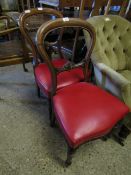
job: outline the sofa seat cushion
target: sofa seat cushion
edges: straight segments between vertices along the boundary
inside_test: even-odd
[[[52,84],[51,75],[50,71],[48,67],[45,63],[42,63],[38,65],[35,69],[35,77],[38,84],[38,85],[42,91],[43,92],[48,96],[51,90]],[[59,89],[68,85],[79,82],[79,81],[83,81],[84,79],[83,71],[82,68],[76,68],[74,69],[73,69],[69,71],[65,71],[58,74],[57,79],[57,89]],[[66,59],[57,59],[53,61],[54,66],[58,68],[63,66],[67,61]]]
[[[78,82],[80,83],[73,84],[66,87],[57,91],[56,95],[53,98],[54,109],[56,116],[58,122],[70,146],[74,148],[87,141],[93,139],[97,138],[106,134],[113,128],[113,126],[127,114],[129,110],[128,107],[115,97],[103,90],[98,87],[88,83],[82,82]]]
[[[123,70],[118,72],[125,77],[125,78],[131,82],[131,70]]]

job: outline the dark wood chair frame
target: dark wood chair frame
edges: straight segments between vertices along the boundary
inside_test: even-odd
[[[129,1],[129,0],[124,1],[122,0],[108,0],[107,6],[105,11],[105,15],[107,15],[109,12],[111,6],[120,6],[120,10],[118,15],[125,17],[126,15],[126,9],[128,5]]]
[[[58,0],[58,4],[57,2],[53,2],[51,3],[50,1],[46,1],[44,0],[42,3],[42,0],[40,4],[43,5],[41,4],[46,5],[49,7],[54,8],[58,10],[63,11],[65,7],[73,8],[72,7],[74,8],[75,7],[80,7],[83,0],[76,0],[78,1],[74,0]],[[92,9],[92,2],[95,0],[86,0],[84,4],[86,4],[84,5],[90,9]]]
[[[36,0],[17,0],[18,6],[18,11],[21,12],[22,12],[27,9],[35,8],[37,5]]]
[[[84,68],[85,81],[86,80],[87,82],[88,72],[88,65],[90,61],[90,56],[94,47],[95,41],[95,32],[93,27],[89,24],[86,22],[85,24],[85,21],[78,18],[67,18],[68,23],[66,23],[66,19],[65,18],[61,18],[63,19],[57,19],[54,21],[49,21],[46,25],[42,25],[39,29],[37,33],[37,47],[40,54],[49,68],[52,76],[52,87],[51,97],[56,93],[57,89],[57,74],[61,73],[59,72],[67,71],[73,68],[80,67]],[[69,62],[69,64],[66,64],[65,67],[59,69],[54,67],[51,61],[51,57],[50,59],[49,56],[46,51],[46,49],[43,45],[43,41],[44,41],[48,33],[52,30],[58,28],[62,28],[64,27],[74,27],[79,28],[79,27],[88,31],[91,37],[91,44],[84,60],[83,59],[81,63],[76,64]],[[65,21],[63,20],[65,19]]]
[[[34,59],[33,63],[34,63],[33,65],[34,67],[38,65],[41,60],[40,60],[37,50],[36,45],[33,41],[28,32],[26,29],[25,25],[25,21],[30,17],[36,15],[42,14],[45,15],[43,14],[47,15],[45,14],[49,15],[53,15],[57,17],[57,18],[61,18],[63,17],[61,13],[60,12],[50,8],[34,8],[36,9],[32,9],[24,11],[21,15],[19,19],[19,22],[20,30],[25,39],[31,47],[32,51],[33,59]],[[52,43],[52,45],[56,44],[60,49],[60,37],[57,42],[58,43]],[[37,29],[38,31],[38,28]]]
[[[19,20],[19,24],[21,32],[23,35],[23,36],[31,47],[32,51],[33,59],[33,68],[35,69],[36,66],[40,63],[44,62],[44,59],[42,58],[40,58],[40,56],[37,50],[36,44],[33,42],[28,32],[25,27],[25,23],[26,19],[34,15],[45,14],[49,15],[53,15],[58,18],[62,18],[63,16],[60,12],[54,9],[48,8],[38,8],[34,9],[31,9],[26,11],[22,13]],[[55,42],[50,43],[49,46],[47,43],[47,47],[51,50],[49,51],[52,51],[52,49],[55,45],[58,49],[59,53],[62,59],[63,57],[63,55],[61,51],[61,40],[63,32],[63,30],[61,30],[60,34],[57,41]],[[51,117],[51,112],[50,112],[52,109],[51,105],[51,101],[50,94],[48,99],[49,105],[49,112]],[[37,93],[39,98],[40,96],[40,89],[36,83]]]
[[[89,51],[86,56],[86,60],[85,58],[81,63],[77,64],[73,64],[69,62],[69,64],[67,64],[61,69],[57,69],[52,65],[51,60],[46,52],[47,44],[44,49],[43,51],[43,39],[45,39],[47,35],[48,31],[50,31],[54,29],[55,26],[56,28],[63,27],[72,27],[74,26],[78,28],[82,26],[86,31],[86,27],[89,27],[88,24],[83,21],[79,19],[70,19],[68,25],[65,20],[64,22],[62,19],[58,19],[57,22],[51,22],[51,21],[47,23],[42,25],[39,30],[37,36],[37,47],[36,49],[36,47],[30,38],[30,37],[23,27],[22,29],[21,27],[21,31],[31,46],[33,50],[33,53],[35,61],[35,67],[38,63],[39,65],[39,59],[37,49],[38,47],[39,54],[40,52],[41,57],[47,64],[48,65],[51,72],[52,78],[52,90],[50,95],[49,104],[50,118],[50,122],[51,126],[54,126],[55,122],[55,118],[54,114],[53,109],[52,99],[55,94],[57,90],[57,74],[64,71],[68,71],[70,69],[78,67],[82,67],[84,72],[85,77],[85,81],[88,81],[87,75],[88,69],[88,65],[90,62],[90,57],[92,50],[94,46],[95,40],[95,33],[93,28],[91,26],[91,31],[89,28],[88,30],[90,33],[92,37],[91,47],[90,47]],[[72,148],[67,142],[68,147],[67,156],[66,165],[70,165],[71,163],[72,156],[76,149]],[[21,16],[20,21],[20,27],[23,26],[24,26],[24,18],[26,17]],[[56,43],[59,45],[60,45],[61,40],[61,36],[59,42]],[[27,13],[26,16],[27,17],[31,15],[30,13]],[[47,13],[49,14],[49,9],[47,9]],[[36,14],[36,11],[38,10],[34,10],[34,14]],[[52,25],[50,28],[49,24],[52,23]],[[41,11],[41,9],[39,13],[43,13]],[[103,138],[106,139],[106,137]],[[52,42],[51,45],[52,47]],[[78,23],[79,21],[79,25]],[[93,30],[93,34],[92,32]]]
[[[100,8],[102,13],[102,14],[107,15],[109,12],[111,6],[121,6],[119,14],[121,16],[125,16],[126,9],[128,4],[128,0],[127,1],[119,0],[93,0],[92,2],[92,6],[91,10],[92,9],[90,14],[90,18],[92,16],[96,16],[100,14]],[[83,13],[85,6],[86,8],[86,2],[88,6],[89,2],[88,4],[86,0],[81,0],[80,11],[79,15],[82,19],[83,17]],[[105,8],[106,6],[106,10]],[[91,4],[90,5],[91,7]]]
[[[37,47],[39,51],[40,54],[45,61],[49,68],[51,73],[52,81],[51,101],[51,103],[52,103],[52,99],[55,94],[56,94],[57,88],[57,75],[62,72],[65,71],[78,67],[82,67],[83,69],[85,80],[86,81],[88,81],[88,66],[90,61],[90,57],[95,43],[95,33],[94,29],[90,24],[86,23],[85,22],[85,21],[80,19],[74,18],[69,19],[67,23],[64,19],[64,18],[62,19],[56,19],[58,20],[48,22],[46,25],[42,25],[39,29],[37,35]],[[67,64],[62,68],[55,68],[50,60],[49,56],[46,51],[46,47],[43,44],[48,33],[54,29],[61,28],[64,27],[72,27],[81,28],[88,31],[90,35],[91,39],[91,43],[88,51],[83,61],[77,64],[70,62]],[[67,166],[71,164],[72,156],[76,149],[72,148],[67,141],[68,148],[67,153],[67,157],[66,164]],[[55,122],[55,117],[54,113],[53,104],[52,105],[52,107],[50,120],[51,126],[54,126]]]
[[[53,105],[53,96],[56,94],[57,90],[57,75],[62,72],[65,71],[67,71],[77,67],[81,67],[83,68],[84,78],[85,80],[83,81],[87,82],[89,81],[88,72],[89,68],[89,64],[91,60],[90,57],[95,44],[96,37],[94,29],[90,24],[78,18],[71,18],[66,21],[64,19],[56,19],[55,21],[51,21],[40,27],[37,33],[37,47],[40,54],[45,61],[49,68],[51,73],[52,81],[51,101],[52,107],[50,119],[51,126],[54,127],[56,118],[55,117]],[[75,64],[69,61],[67,65],[66,63],[62,68],[55,68],[52,63],[51,60],[51,59],[46,50],[46,46],[42,44],[44,42],[46,37],[49,33],[50,32],[55,29],[61,28],[63,27],[72,27],[81,28],[87,31],[88,31],[89,34],[91,39],[89,48],[84,59],[79,63]],[[67,140],[65,139],[66,140],[68,149],[67,150],[67,158],[65,162],[66,167],[67,166],[71,165],[72,161],[72,157],[78,147],[74,148],[69,145]],[[117,142],[121,143],[121,138],[119,138],[118,134],[122,125],[122,122],[120,122],[115,128],[115,132],[114,136]],[[111,132],[106,135],[101,138],[105,141],[113,133],[111,130]],[[58,123],[59,125],[59,120]]]

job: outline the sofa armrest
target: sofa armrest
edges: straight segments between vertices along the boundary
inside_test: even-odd
[[[119,73],[115,71],[111,68],[102,63],[95,63],[94,66],[95,66],[104,74],[109,78],[110,78],[111,81],[121,88],[121,89],[130,84],[131,84],[130,81],[129,81]]]

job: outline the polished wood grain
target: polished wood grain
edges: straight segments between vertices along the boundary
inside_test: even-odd
[[[34,8],[36,9],[31,9],[23,12],[20,17],[19,20],[19,24],[21,32],[23,36],[29,45],[31,49],[32,55],[33,53],[33,58],[34,66],[35,66],[41,61],[36,48],[36,44],[35,40],[36,34],[40,26],[51,19],[58,18],[62,18],[63,16],[60,11],[54,10],[56,9],[46,8]],[[60,39],[62,34],[62,32],[60,35]],[[59,43],[58,46],[59,48]]]
[[[46,25],[43,24],[39,29],[37,33],[37,38],[36,36],[37,43],[37,47],[40,54],[45,63],[47,64],[51,73],[52,81],[52,86],[53,86],[51,94],[53,95],[56,93],[57,85],[57,74],[59,74],[61,72],[70,70],[77,67],[83,67],[83,69],[85,77],[85,81],[87,81],[88,75],[87,76],[88,71],[87,71],[90,60],[90,57],[95,44],[96,36],[94,28],[87,22],[85,24],[85,21],[77,18],[71,18],[68,20],[67,20],[63,18],[60,18],[53,21],[50,20]],[[73,59],[70,59],[70,60],[66,65],[61,68],[57,68],[53,66],[51,56],[47,52],[46,47],[47,46],[42,43],[46,43],[45,38],[50,32],[56,29],[63,28],[70,28],[68,27],[77,29],[80,28],[86,30],[89,34],[91,39],[90,40],[90,45],[88,50],[87,48],[87,53],[85,54],[85,58],[80,62],[76,64],[75,64]],[[75,43],[76,42],[72,43],[73,47],[75,47]]]

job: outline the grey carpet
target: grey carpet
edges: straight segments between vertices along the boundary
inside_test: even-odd
[[[80,147],[74,156],[73,163],[69,168],[64,168],[64,161],[66,157],[66,144],[62,134],[58,128],[50,128],[49,123],[48,116],[48,105],[47,100],[43,98],[39,99],[36,94],[34,78],[31,64],[27,65],[29,71],[28,73],[24,73],[21,65],[12,66],[8,67],[0,68],[0,175],[131,175],[131,134],[127,139],[124,147],[122,147],[114,141],[110,139],[106,142],[101,141],[100,139],[87,143]]]

